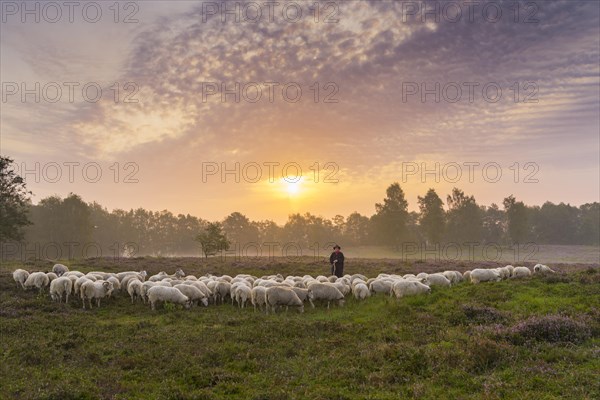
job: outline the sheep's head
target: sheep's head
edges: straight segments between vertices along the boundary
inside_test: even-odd
[[[202,304],[206,307],[208,306],[208,300],[206,297],[201,299]]]
[[[143,270],[141,270],[139,274],[144,278],[148,275],[147,271]]]
[[[190,309],[192,305],[192,301],[193,300],[189,299],[185,302],[184,306],[186,309]]]
[[[110,294],[114,290],[114,286],[112,282],[106,281],[102,283],[103,287],[104,288],[106,293]]]
[[[185,274],[181,268],[179,269],[175,272],[175,276],[178,277],[184,277],[185,275]]]

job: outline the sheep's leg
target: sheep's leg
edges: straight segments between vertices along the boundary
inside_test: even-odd
[[[315,306],[312,300],[312,299],[309,298],[309,301],[313,309],[314,307],[315,309]]]
[[[328,301],[327,305],[327,309],[330,309],[330,301]]]
[[[149,302],[151,303],[151,309],[154,310],[155,310],[155,302],[151,302],[153,301]]]

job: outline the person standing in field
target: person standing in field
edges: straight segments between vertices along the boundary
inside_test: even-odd
[[[339,278],[343,276],[344,260],[344,255],[341,251],[340,252],[341,248],[338,244],[333,247],[334,251],[330,257],[331,271],[331,275],[335,275]]]

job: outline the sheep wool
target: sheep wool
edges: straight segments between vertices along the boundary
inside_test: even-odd
[[[327,307],[329,310],[331,301],[337,301],[339,306],[344,306],[344,296],[337,288],[330,284],[320,283],[314,283],[309,286],[308,291],[308,297],[312,307],[315,308],[314,301],[319,300],[327,301]]]
[[[191,305],[190,299],[186,296],[179,290],[177,288],[162,286],[153,286],[147,292],[151,307],[154,311],[157,302],[170,303],[178,304],[183,305],[187,309],[189,309]]]
[[[54,301],[62,302],[63,295],[65,295],[65,303],[68,303],[69,297],[72,291],[73,286],[73,282],[70,278],[65,276],[61,276],[50,283],[50,288],[49,292],[51,297]]]
[[[501,277],[498,271],[494,269],[473,269],[469,275],[472,283],[477,284],[483,282],[491,281],[496,282],[501,280]]]
[[[274,313],[276,312],[276,306],[283,306],[290,307],[288,306],[298,307],[300,313],[304,313],[304,307],[303,303],[292,289],[284,287],[279,286],[275,286],[266,289],[265,295],[265,299],[267,307],[266,311],[268,312],[269,305]]]
[[[20,287],[25,290],[26,289],[25,284],[26,281],[29,276],[29,272],[25,270],[21,269],[18,269],[14,271],[12,275],[17,287]]]
[[[532,275],[531,271],[529,268],[522,266],[518,266],[520,267],[515,267],[513,273],[513,278],[521,278],[528,277]]]
[[[414,280],[399,280],[393,284],[392,289],[390,296],[393,295],[397,298],[401,298],[407,296],[411,296],[421,294],[426,294],[430,293],[431,289],[430,287],[418,281]]]

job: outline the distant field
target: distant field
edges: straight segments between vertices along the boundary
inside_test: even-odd
[[[102,308],[84,311],[77,300],[68,305],[52,303],[47,294],[42,296],[16,288],[9,273],[18,266],[31,270],[47,270],[51,263],[3,264],[0,273],[0,326],[1,330],[0,399],[10,399],[444,399],[600,399],[600,269],[597,264],[583,264],[580,260],[578,264],[552,263],[559,272],[553,276],[478,285],[463,283],[449,289],[434,289],[431,295],[400,299],[377,296],[360,303],[350,298],[344,308],[307,308],[303,315],[291,310],[273,316],[225,305],[187,310],[171,307],[151,311],[149,306],[131,302],[124,294],[103,303]],[[91,259],[67,264],[82,271],[146,269],[151,273],[182,267],[187,274],[228,273],[316,275],[326,273],[327,263],[309,257],[297,260],[278,259],[234,260],[147,257],[134,259]],[[362,272],[371,277],[380,272],[427,272],[448,268],[466,270],[482,263],[421,262],[386,259],[351,259],[347,272]],[[517,329],[530,317],[559,314],[570,317],[578,323],[560,334],[580,339],[561,343],[532,339]]]
[[[426,249],[416,244],[414,245],[406,245],[404,253],[383,247],[368,246],[352,248],[348,247],[343,250],[346,256],[356,258],[385,258],[410,260],[445,261],[495,261],[507,264],[520,265],[531,263],[542,263],[546,264],[563,263],[569,263],[600,264],[600,246],[543,245],[531,244],[516,246],[512,248],[493,245],[486,246],[482,245],[469,247],[463,245],[460,249],[452,245],[441,246],[437,251],[432,248]]]

